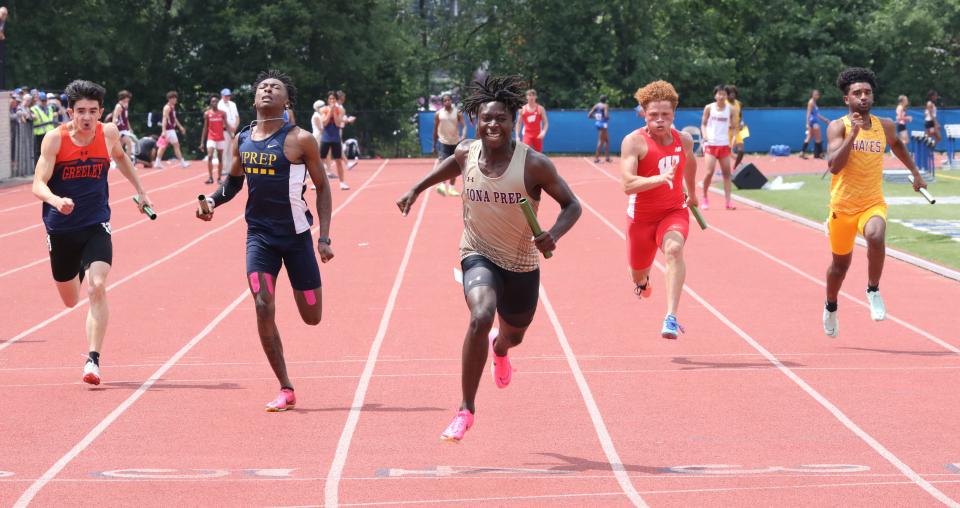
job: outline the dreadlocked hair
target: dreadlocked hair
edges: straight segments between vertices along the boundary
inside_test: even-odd
[[[267,79],[275,79],[281,82],[284,86],[286,90],[290,106],[292,107],[296,105],[296,101],[297,89],[289,75],[275,69],[271,69],[266,71],[261,71],[257,76],[253,86],[254,90],[258,89],[261,82]]]
[[[846,95],[851,85],[855,83],[868,83],[871,87],[874,94],[879,90],[874,72],[866,68],[852,67],[844,70],[839,74],[836,84],[839,89]]]
[[[491,102],[499,102],[504,104],[510,113],[512,118],[526,102],[525,93],[526,84],[519,75],[509,75],[505,76],[486,76],[482,82],[474,81],[470,88],[470,95],[463,102],[463,110],[473,122],[478,118],[480,109],[485,104]]]

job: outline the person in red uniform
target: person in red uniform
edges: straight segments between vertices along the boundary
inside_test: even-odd
[[[649,275],[658,249],[664,253],[666,260],[666,288],[667,312],[661,331],[661,337],[675,339],[684,330],[677,322],[676,314],[685,277],[684,247],[689,228],[688,206],[696,206],[698,202],[695,194],[697,165],[693,151],[693,141],[689,134],[679,132],[671,127],[678,101],[678,94],[669,82],[655,81],[639,89],[635,96],[645,113],[646,125],[627,135],[622,142],[621,168],[624,191],[629,197],[627,242],[629,265],[637,297],[647,299],[653,294]],[[685,181],[687,190],[685,197],[683,185]]]
[[[515,138],[517,142],[521,142],[521,128],[522,130],[522,142],[536,151],[542,153],[543,141],[548,129],[548,121],[546,112],[544,107],[537,102],[537,91],[529,88],[526,92],[526,98],[527,102],[521,109],[519,113],[520,119],[516,124]]]
[[[224,112],[218,109],[220,97],[212,96],[209,101],[209,107],[204,113],[204,124],[202,130],[199,147],[201,151],[207,151],[208,180],[204,183],[209,184],[214,184],[213,171],[213,157],[215,152],[219,164],[216,182],[220,182],[225,169],[229,172],[229,168],[225,168],[223,162],[225,150],[227,149],[224,133],[224,128],[226,116]]]

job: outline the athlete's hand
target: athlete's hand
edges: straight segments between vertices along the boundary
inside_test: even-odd
[[[209,210],[209,213],[205,213],[199,203],[196,212],[196,217],[202,220],[207,221],[211,221],[213,217],[215,208],[211,205],[208,206]]]
[[[185,129],[182,125],[181,127],[180,125],[179,130],[181,133],[181,134],[185,135]]]
[[[326,263],[331,260],[334,256],[331,246],[323,242],[318,242],[317,248],[320,258],[321,262]]]
[[[857,112],[853,112],[855,113],[851,113],[850,118],[852,128],[852,132],[854,135],[860,131],[863,128],[864,122],[862,115]]]
[[[687,196],[686,203],[688,207],[699,207],[699,202],[697,197],[695,193],[694,193]]]
[[[545,135],[545,132],[540,132],[542,133],[538,134],[537,139],[541,140],[544,139]]]
[[[75,205],[71,198],[57,197],[54,200],[53,206],[61,213],[65,215],[69,215],[74,209]]]
[[[144,209],[147,207],[153,207],[152,203],[147,195],[145,191],[140,193],[139,194],[138,199],[139,201],[138,208],[141,213],[145,213]]]
[[[915,192],[919,192],[921,188],[927,188],[927,185],[923,178],[918,173],[913,180],[913,188]]]
[[[661,176],[663,180],[663,183],[667,185],[672,190],[674,185],[673,182],[676,170],[679,164],[679,160],[678,162],[674,163],[670,169],[667,173],[662,173]]]
[[[534,237],[534,242],[536,247],[541,253],[545,253],[556,249],[556,244],[554,239],[551,234],[547,231],[543,231],[540,235]]]
[[[396,203],[401,212],[403,216],[407,215],[410,209],[417,198],[417,193],[412,189],[399,199]]]

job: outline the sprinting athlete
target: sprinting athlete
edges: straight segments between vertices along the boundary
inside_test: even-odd
[[[33,194],[43,202],[43,221],[46,229],[52,272],[62,302],[68,307],[76,306],[80,298],[79,291],[85,277],[90,305],[86,321],[86,330],[89,352],[83,370],[82,381],[96,386],[101,383],[100,357],[109,317],[106,291],[107,281],[113,259],[110,221],[109,190],[107,176],[111,159],[138,193],[141,213],[144,207],[152,205],[130,160],[122,149],[120,133],[115,124],[103,124],[98,121],[103,112],[104,88],[90,81],[75,80],[66,87],[70,120],[44,136],[35,172]]]
[[[318,215],[319,237],[315,246],[322,262],[326,262],[333,258],[329,233],[331,213],[331,196],[328,182],[322,169],[318,146],[312,134],[283,119],[283,111],[296,102],[296,89],[291,79],[280,71],[270,70],[259,74],[254,85],[257,120],[253,126],[240,132],[233,146],[233,165],[225,182],[207,201],[211,208],[219,206],[233,198],[242,188],[244,180],[249,181],[245,216],[248,227],[246,245],[246,269],[249,286],[255,305],[258,331],[263,349],[280,385],[280,394],[264,407],[269,413],[292,409],[296,403],[294,388],[287,374],[282,342],[275,321],[275,282],[281,266],[285,265],[301,318],[308,325],[319,325],[322,313],[321,279],[310,230],[313,218],[304,199],[305,181],[308,173],[317,190],[316,207]],[[207,222],[213,218],[213,210],[206,214],[201,207],[196,215]]]
[[[646,125],[623,138],[620,161],[624,191],[629,197],[627,212],[628,220],[628,258],[635,294],[641,299],[651,298],[652,288],[649,275],[658,249],[664,253],[666,260],[666,286],[667,312],[661,328],[661,337],[674,340],[684,330],[677,322],[677,311],[686,273],[683,251],[689,229],[688,205],[697,206],[696,189],[697,162],[693,152],[693,139],[689,134],[679,132],[671,127],[679,97],[673,86],[666,81],[655,81],[639,89],[635,95],[645,113]],[[684,182],[688,195],[684,195]]]
[[[476,120],[478,140],[465,140],[459,144],[453,157],[448,157],[396,202],[405,216],[420,193],[457,174],[463,174],[464,188],[462,192],[464,227],[460,248],[465,300],[471,312],[462,350],[461,401],[457,414],[441,435],[442,440],[459,442],[474,422],[476,394],[489,351],[493,351],[493,377],[497,386],[504,389],[512,379],[512,368],[507,354],[509,349],[520,344],[536,310],[539,290],[539,252],[556,250],[556,242],[574,225],[581,213],[580,203],[547,157],[511,140],[517,113],[523,104],[521,79],[517,76],[489,77],[472,85],[470,95],[464,102],[464,110],[471,120]],[[518,203],[521,197],[530,201],[535,210],[544,192],[560,204],[561,212],[553,226],[534,238]],[[499,329],[493,328],[494,316],[499,316]]]
[[[533,89],[526,90],[526,97],[527,103],[521,108],[520,115],[520,120],[516,125],[516,141],[521,141],[521,130],[522,130],[522,142],[537,151],[542,153],[543,149],[543,142],[549,127],[548,119],[545,108],[537,103],[537,92]]]
[[[178,101],[178,95],[176,91],[171,91],[166,94],[167,102],[163,109],[161,122],[162,134],[167,140],[167,144],[159,148],[157,158],[155,165],[162,168],[162,159],[167,146],[172,146],[174,150],[175,156],[179,159],[181,167],[186,168],[189,164],[185,161],[181,151],[179,141],[177,134],[177,128],[185,136],[185,129],[177,118],[176,111],[176,105]]]
[[[112,119],[120,133],[122,145],[131,161],[135,161],[136,147],[135,136],[134,136],[130,125],[128,113],[130,102],[132,98],[132,94],[127,90],[123,90],[118,93],[118,101],[112,113]]]
[[[736,86],[731,84],[724,87],[727,94],[727,101],[731,108],[732,115],[731,120],[732,131],[730,142],[733,152],[737,155],[732,165],[733,171],[740,166],[744,156],[744,138],[741,132],[744,126],[742,114],[742,104],[738,98],[738,90]]]
[[[856,235],[860,233],[866,238],[868,263],[867,299],[872,319],[878,321],[885,319],[886,309],[879,292],[879,287],[885,256],[885,232],[887,209],[882,190],[883,156],[887,145],[913,174],[913,189],[918,191],[926,185],[914,162],[896,134],[894,122],[889,119],[876,117],[870,113],[878,86],[874,73],[866,68],[848,68],[838,75],[837,84],[848,107],[847,115],[830,123],[827,132],[829,169],[832,174],[830,208],[827,223],[833,260],[826,275],[826,303],[823,315],[824,334],[835,338],[838,334],[837,297],[851,262]]]

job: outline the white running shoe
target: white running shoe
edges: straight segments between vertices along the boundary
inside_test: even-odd
[[[838,337],[839,325],[837,311],[831,312],[824,308],[823,315],[823,325],[825,334],[830,337]]]
[[[871,318],[875,321],[881,321],[885,319],[886,313],[885,304],[878,290],[873,292],[868,291],[866,294],[870,308]]]
[[[349,190],[350,188],[346,183],[341,181],[339,185],[340,190]]]
[[[83,371],[83,382],[88,384],[95,385],[99,385],[101,381],[100,375],[100,371],[99,366],[92,361],[87,361],[84,366]]]
[[[189,163],[184,160],[181,160],[180,163],[180,167],[183,168],[187,168],[189,167]]]

